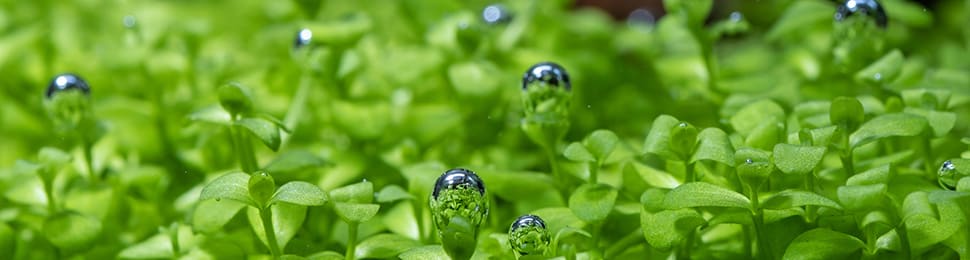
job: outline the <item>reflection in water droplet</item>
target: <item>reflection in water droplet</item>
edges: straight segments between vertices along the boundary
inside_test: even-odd
[[[126,28],[130,29],[135,27],[136,25],[136,19],[134,16],[130,15],[127,15],[123,17],[123,24]]]
[[[743,18],[743,14],[737,11],[733,11],[735,12],[730,13],[729,17],[730,21],[735,22],[740,22]]]
[[[642,8],[638,8],[633,11],[628,15],[627,20],[627,26],[652,26],[655,24],[656,20],[655,16],[648,10]]]
[[[52,79],[46,91],[45,97],[50,98],[55,94],[60,92],[74,89],[82,91],[86,95],[90,95],[90,88],[86,81],[80,77],[72,73],[64,73],[56,76]]]
[[[498,24],[505,23],[511,21],[511,14],[503,5],[499,4],[495,4],[487,6],[483,9],[482,13],[482,17],[485,22],[489,24]]]
[[[509,242],[512,248],[521,255],[542,255],[545,251],[550,241],[550,235],[543,220],[539,217],[534,215],[522,215],[510,226],[509,235]]]
[[[297,49],[306,46],[310,44],[313,36],[312,31],[306,28],[303,28],[298,32],[294,41],[294,48]]]
[[[752,164],[755,162],[751,159],[749,158],[745,160],[745,163],[748,164]]]
[[[550,62],[544,62],[531,66],[525,73],[522,80],[522,90],[526,90],[533,86],[563,87],[566,90],[571,90],[571,86],[568,74],[566,72],[560,65]]]
[[[887,26],[887,16],[882,6],[875,0],[849,0],[838,6],[837,11],[834,17],[836,21],[842,21],[854,15],[859,14],[870,17],[875,20],[876,24],[883,29]]]
[[[956,188],[959,178],[956,169],[956,167],[951,160],[946,160],[948,161],[943,162],[938,172],[938,182],[943,188],[952,190]]]
[[[489,206],[485,188],[483,181],[473,172],[469,170],[460,168],[456,168],[447,171],[439,177],[435,183],[429,202],[434,222],[440,233],[448,229],[451,222],[457,218],[467,221],[476,233],[478,227],[488,215]]]
[[[875,73],[873,77],[874,77],[874,79],[878,81],[882,79],[882,77],[881,73]]]

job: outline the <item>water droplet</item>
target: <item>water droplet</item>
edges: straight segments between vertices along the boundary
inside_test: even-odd
[[[730,13],[729,17],[730,21],[735,22],[739,22],[743,19],[743,15],[742,13],[738,11],[733,11],[735,12]]]
[[[446,230],[455,230],[449,228],[450,223],[457,221],[468,222],[458,226],[468,232],[477,233],[478,228],[488,215],[489,205],[483,181],[472,171],[460,168],[456,168],[447,171],[437,179],[429,202],[434,222],[440,233]]]
[[[655,24],[656,20],[655,16],[648,10],[643,8],[638,8],[633,11],[628,15],[627,20],[627,26],[652,26]]]
[[[298,32],[294,41],[294,48],[297,49],[304,47],[310,44],[312,39],[312,31],[306,28],[303,28]]]
[[[745,160],[745,163],[748,164],[752,164],[755,162],[751,159],[749,158]]]
[[[546,249],[550,241],[550,235],[543,220],[539,217],[534,215],[522,215],[510,226],[509,235],[509,242],[513,249],[522,255],[542,255]]]
[[[136,25],[136,19],[134,16],[130,15],[127,15],[123,17],[123,24],[125,28],[131,29],[135,27]]]
[[[529,68],[524,74],[522,82],[522,90],[526,90],[532,86],[539,85],[539,86],[562,87],[566,90],[571,90],[571,86],[568,74],[566,72],[560,65],[550,62],[541,62]]]
[[[50,98],[56,93],[60,92],[74,89],[82,91],[86,95],[90,95],[90,88],[86,81],[80,77],[75,74],[71,73],[64,73],[56,76],[52,79],[46,91],[46,97]]]
[[[956,188],[959,178],[957,175],[956,167],[951,160],[948,160],[943,163],[938,171],[938,176],[940,185],[944,188],[952,190]]]
[[[587,109],[591,109],[591,105],[587,104],[586,107]]]
[[[876,24],[883,29],[887,26],[887,16],[882,6],[875,0],[849,0],[838,6],[835,16],[835,20],[842,21],[853,15],[859,14],[870,17],[875,20]]]
[[[503,5],[499,4],[493,4],[484,8],[482,12],[482,17],[485,22],[492,25],[504,23],[511,21],[511,14]]]
[[[682,122],[678,124],[678,127],[683,128],[685,128],[689,125],[685,122]]]
[[[876,81],[878,81],[882,79],[882,77],[881,73],[875,73],[874,76],[873,76]]]
[[[447,171],[439,177],[435,184],[432,196],[437,199],[441,191],[445,190],[473,188],[480,193],[480,195],[484,196],[485,192],[484,182],[473,172],[469,170],[461,168],[456,168]]]

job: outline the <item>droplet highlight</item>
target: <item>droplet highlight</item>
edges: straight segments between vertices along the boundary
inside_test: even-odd
[[[90,88],[87,82],[79,76],[75,74],[71,73],[64,73],[56,76],[52,79],[46,91],[45,95],[49,100],[54,94],[66,91],[75,90],[81,91],[83,94],[88,95],[90,94]]]
[[[522,81],[522,90],[527,90],[533,87],[560,87],[568,91],[571,90],[571,85],[569,77],[565,69],[556,63],[548,62],[543,62],[532,66],[524,73]]]
[[[836,13],[834,17],[836,21],[842,21],[852,16],[859,15],[867,16],[874,20],[879,27],[884,28],[887,26],[888,21],[885,10],[883,9],[882,5],[875,0],[848,0],[838,6]]]
[[[533,215],[523,215],[516,219],[511,225],[509,231],[509,242],[513,250],[522,255],[540,255],[544,254],[550,242],[550,235],[545,223],[539,216]]]

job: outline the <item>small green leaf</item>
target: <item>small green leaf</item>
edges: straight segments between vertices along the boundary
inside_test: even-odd
[[[211,233],[220,231],[239,211],[248,205],[232,200],[219,201],[215,200],[201,200],[196,207],[192,214],[192,222],[195,229],[204,233]]]
[[[307,256],[306,260],[344,260],[345,258],[342,254],[332,251],[324,251]]]
[[[257,138],[265,145],[273,151],[277,151],[281,145],[280,128],[275,124],[265,119],[256,117],[247,117],[236,121],[235,124],[248,130],[251,134]]]
[[[596,161],[603,163],[606,160],[616,147],[619,141],[617,135],[611,131],[601,129],[593,132],[583,140],[583,144],[592,156],[596,158]]]
[[[459,95],[470,97],[483,97],[488,96],[496,92],[503,81],[493,79],[494,75],[500,74],[500,70],[493,64],[485,59],[481,61],[476,61],[456,63],[449,66],[447,73],[449,81]]]
[[[670,209],[676,209],[694,207],[731,207],[751,209],[750,200],[742,194],[726,189],[716,185],[702,182],[694,182],[684,184],[668,192],[663,203],[665,208]]]
[[[356,183],[332,190],[330,193],[330,198],[335,202],[358,203],[366,204],[374,201],[374,194],[373,183],[365,181],[362,182]]]
[[[704,22],[708,17],[713,5],[713,1],[703,1],[681,0],[667,0],[663,1],[664,7],[667,12],[672,14],[676,13],[685,15],[691,23],[698,25]]]
[[[867,67],[861,70],[854,75],[855,82],[874,84],[883,84],[887,82],[892,82],[900,73],[904,59],[902,52],[896,48],[884,56]]]
[[[718,128],[706,128],[697,135],[698,145],[691,158],[690,162],[692,163],[704,160],[709,160],[721,163],[730,166],[735,166],[735,160],[734,156],[735,152],[725,132]]]
[[[420,246],[422,244],[410,238],[395,234],[378,234],[362,241],[356,246],[354,255],[356,259],[362,259],[377,258],[386,259],[395,257],[402,253],[407,251],[412,248]]]
[[[891,179],[892,174],[891,169],[889,164],[880,167],[876,167],[857,174],[851,177],[846,181],[846,185],[851,185],[855,186],[859,185],[882,184],[888,184]]]
[[[832,16],[836,9],[830,4],[820,1],[798,1],[792,3],[775,23],[765,38],[772,41],[780,39],[788,38],[794,35],[803,34],[807,31],[826,23],[831,24]]]
[[[218,125],[229,126],[231,125],[231,115],[226,110],[214,105],[213,105],[194,112],[187,117],[188,120],[196,122],[201,122],[210,123]]]
[[[863,210],[873,208],[880,208],[883,204],[883,200],[886,196],[887,185],[883,184],[872,184],[874,185],[851,186],[842,186],[838,187],[837,194],[839,198],[840,204],[849,210]]]
[[[429,246],[414,247],[398,256],[403,260],[451,260],[451,259],[440,245],[427,245]]]
[[[905,113],[913,114],[923,116],[927,121],[928,125],[933,131],[934,136],[939,137],[945,135],[953,129],[956,123],[957,119],[956,113],[944,111],[927,110],[922,108],[906,107],[904,110]]]
[[[409,200],[414,199],[414,196],[399,186],[395,185],[388,185],[381,189],[375,196],[378,203],[387,203],[402,200]]]
[[[45,220],[43,226],[43,234],[51,243],[62,249],[70,251],[79,250],[89,248],[96,242],[100,235],[102,230],[102,226],[100,221],[92,217],[87,216],[71,211],[65,211],[52,216]]]
[[[71,155],[59,149],[51,147],[43,147],[38,154],[38,159],[40,163],[54,167],[58,167],[65,164],[69,163],[72,159]]]
[[[865,119],[864,109],[861,103],[858,99],[850,97],[837,97],[832,101],[830,109],[830,121],[832,124],[844,127],[849,131],[855,131]]]
[[[298,181],[294,181],[285,184],[280,187],[269,201],[270,205],[277,202],[284,202],[306,206],[320,206],[325,204],[329,200],[327,193],[315,185],[306,182]]]
[[[671,147],[670,140],[671,131],[680,121],[670,115],[659,115],[653,122],[653,124],[646,138],[644,148],[645,153],[651,153],[659,156],[667,160],[678,159]]]
[[[301,150],[294,150],[292,151],[284,152],[266,166],[264,170],[275,175],[280,174],[287,174],[310,169],[322,167],[326,165],[327,161],[310,152]]]
[[[199,200],[202,201],[210,199],[217,199],[215,200],[227,199],[237,201],[257,208],[257,206],[250,196],[248,185],[250,177],[247,173],[235,172],[237,173],[230,173],[217,178],[205,186],[202,190]]]
[[[759,149],[743,148],[737,150],[735,157],[736,161],[736,167],[737,173],[743,184],[748,185],[755,190],[759,189],[770,176],[774,169],[773,165],[771,162],[771,153]]]
[[[151,259],[170,258],[174,257],[171,240],[171,235],[166,232],[162,232],[151,237],[144,241],[126,248],[119,253],[118,257],[124,259]],[[176,227],[175,232],[179,237],[180,250],[184,251],[187,247],[195,244],[195,238],[190,227],[183,226],[181,227]]]
[[[575,190],[569,199],[569,207],[578,218],[589,223],[595,223],[605,220],[612,210],[618,194],[616,190],[609,186],[604,184],[586,184]]]
[[[744,107],[730,118],[730,123],[733,128],[743,136],[748,136],[756,128],[760,125],[766,122],[783,122],[785,118],[785,113],[783,108],[772,100],[761,100]]]
[[[302,226],[306,217],[307,207],[298,205],[283,203],[277,203],[264,210],[272,210],[272,219],[273,229],[276,234],[276,239],[280,248],[285,248],[286,244],[295,236]],[[251,207],[247,209],[246,215],[251,228],[262,243],[268,247],[268,243],[266,238],[265,231],[260,214],[259,209]]]
[[[14,252],[15,246],[17,240],[15,236],[14,231],[5,223],[0,223],[0,252]]]
[[[275,193],[276,187],[273,178],[265,172],[257,172],[250,176],[248,183],[249,196],[256,204],[260,208],[268,206],[271,204],[271,199]]]
[[[774,146],[772,155],[773,161],[779,170],[785,173],[792,174],[804,174],[811,173],[821,161],[826,151],[826,147],[822,146],[803,146],[780,143]]]
[[[776,144],[782,140],[784,133],[784,126],[782,123],[774,121],[766,121],[754,128],[749,132],[745,140],[745,146],[765,150],[770,150]]]
[[[235,115],[249,113],[253,107],[253,101],[252,96],[247,88],[243,87],[240,83],[234,82],[220,86],[217,90],[222,107],[230,114]]]
[[[376,204],[364,204],[354,203],[336,202],[334,205],[334,209],[339,217],[346,222],[355,222],[359,223],[368,221],[376,215],[380,209],[380,205]]]
[[[686,237],[688,233],[707,223],[705,219],[696,210],[690,209],[679,209],[677,210],[666,210],[656,213],[652,213],[645,211],[641,213],[641,224],[644,236],[647,242],[652,246],[662,250],[666,250],[682,243]]]
[[[766,199],[761,206],[766,209],[784,209],[809,205],[828,207],[841,210],[842,208],[839,204],[832,200],[812,192],[796,190],[785,190],[774,195]]]
[[[686,161],[691,155],[696,144],[698,132],[695,127],[685,122],[680,122],[671,129],[670,138],[670,147],[679,157]]]
[[[803,233],[793,240],[786,250],[782,259],[788,260],[809,259],[825,260],[826,259],[839,259],[847,257],[859,250],[865,247],[865,244],[857,238],[846,234],[822,228],[818,228]]]
[[[596,158],[579,142],[573,142],[567,146],[563,153],[566,158],[573,161],[584,162],[595,162]]]
[[[927,121],[922,117],[909,114],[896,113],[892,114],[885,114],[872,119],[864,124],[850,136],[850,146],[855,147],[877,140],[881,138],[893,136],[915,136],[921,134],[927,127]]]

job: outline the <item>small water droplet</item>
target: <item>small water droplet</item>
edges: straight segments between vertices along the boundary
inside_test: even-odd
[[[882,77],[881,73],[875,73],[874,76],[873,76],[876,81],[878,81],[882,79]]]
[[[683,128],[685,128],[689,125],[685,122],[680,122],[678,125],[678,127]]]
[[[532,86],[563,87],[566,91],[571,90],[571,86],[568,74],[566,72],[560,65],[550,62],[541,62],[530,67],[525,73],[522,80],[522,90],[526,90]]]
[[[745,161],[746,164],[753,164],[754,162],[751,158],[747,158]]]
[[[883,29],[887,26],[887,16],[882,6],[875,0],[848,0],[838,6],[835,16],[835,20],[842,21],[853,15],[859,14],[870,17],[875,20],[876,24]]]
[[[135,27],[136,25],[136,19],[134,16],[130,15],[127,15],[123,17],[123,24],[125,28],[131,29]]]
[[[729,17],[730,21],[735,22],[739,22],[743,19],[743,15],[742,13],[738,11],[733,11],[735,12],[730,13]]]
[[[957,186],[959,179],[963,176],[958,176],[955,164],[950,160],[946,160],[948,161],[943,162],[941,166],[938,171],[938,181],[942,188],[953,190]]]
[[[307,28],[304,28],[299,31],[298,32],[294,41],[294,48],[297,49],[304,47],[310,44],[312,39],[313,34],[311,30]]]
[[[484,197],[485,191],[484,182],[473,172],[469,170],[461,168],[456,168],[447,171],[438,178],[435,184],[432,196],[433,198],[437,199],[441,191],[445,190],[474,188]]]
[[[587,104],[586,107],[587,109],[591,109],[591,105]]]
[[[492,25],[504,23],[511,21],[511,14],[503,5],[499,4],[493,4],[484,8],[482,12],[482,17],[485,22]]]
[[[639,8],[634,10],[628,15],[627,20],[627,26],[653,26],[656,21],[656,17],[648,10],[643,8]]]
[[[45,97],[50,98],[55,94],[63,91],[74,90],[80,90],[86,95],[90,95],[90,88],[86,81],[77,75],[72,73],[64,73],[56,76],[52,79],[46,91]]]
[[[509,234],[509,242],[513,249],[522,255],[542,255],[546,249],[550,241],[550,235],[543,220],[539,217],[534,215],[523,215],[516,219],[510,227]]]
[[[217,202],[221,202],[222,199],[220,198],[215,198],[216,203]]]

